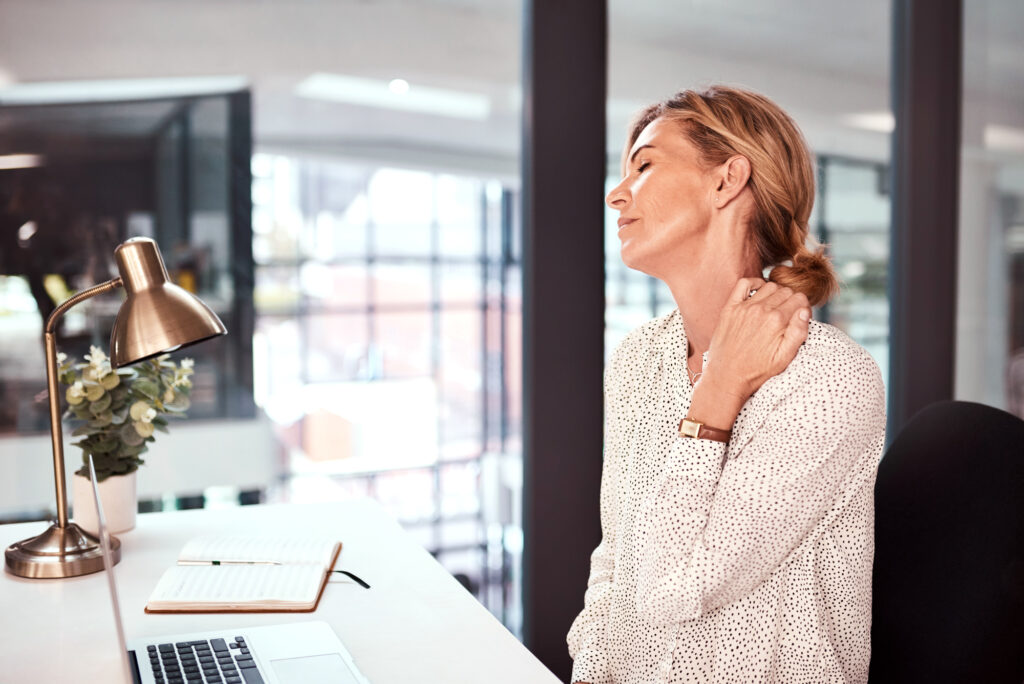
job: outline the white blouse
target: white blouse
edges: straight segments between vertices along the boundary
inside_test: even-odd
[[[574,664],[572,680],[594,684],[672,682],[866,682],[870,653],[873,487],[884,441],[885,393],[878,367],[868,353],[837,328],[811,320],[807,340],[784,372],[766,381],[739,412],[729,444],[678,437],[677,424],[686,415],[694,392],[686,371],[687,342],[681,315],[676,310],[633,331],[614,352],[605,373],[605,448],[600,503],[603,539],[594,552],[584,608],[574,622],[567,639]]]

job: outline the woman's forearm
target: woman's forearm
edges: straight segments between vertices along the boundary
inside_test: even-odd
[[[707,373],[703,376],[694,389],[693,397],[687,417],[721,430],[730,430],[747,398],[743,396],[741,391],[729,387],[714,375],[713,371],[709,368]]]

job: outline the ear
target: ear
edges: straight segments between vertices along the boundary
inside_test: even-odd
[[[736,198],[747,185],[750,177],[751,169],[749,160],[744,155],[733,155],[715,170],[715,179],[717,183],[715,194],[715,207],[723,208]]]

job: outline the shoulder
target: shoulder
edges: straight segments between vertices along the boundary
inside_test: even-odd
[[[880,452],[885,426],[885,391],[878,365],[867,351],[835,326],[811,320],[807,339],[785,371],[771,378],[750,398],[737,419],[728,451],[730,460],[739,455],[750,440],[767,425],[773,430],[786,431],[790,439],[808,439],[822,435],[842,434],[846,437],[876,443]],[[808,430],[793,432],[793,426],[805,426]]]
[[[809,326],[808,337],[784,375],[790,375],[805,392],[826,393],[841,401],[851,399],[858,403],[881,404],[884,411],[885,399],[884,383],[877,363],[865,349],[841,330],[831,325],[812,320]]]
[[[675,343],[681,345],[683,339],[678,329],[681,325],[678,312],[674,310],[662,316],[653,319],[631,330],[612,352],[609,363],[609,367],[616,367],[643,359],[652,353],[661,351],[668,345]]]
[[[812,320],[809,325],[808,336],[795,360],[800,362],[805,371],[809,369],[826,372],[830,377],[844,378],[849,372],[860,376],[875,376],[881,381],[880,371],[875,360],[865,349],[837,327],[817,321]]]

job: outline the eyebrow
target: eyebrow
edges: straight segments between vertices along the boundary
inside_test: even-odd
[[[637,156],[643,149],[648,148],[654,148],[654,146],[649,144],[644,144],[639,147],[631,154],[629,159],[628,164],[632,164]]]

